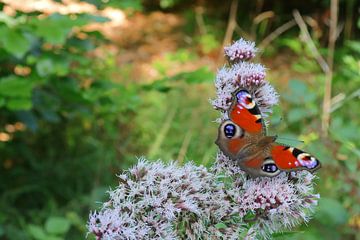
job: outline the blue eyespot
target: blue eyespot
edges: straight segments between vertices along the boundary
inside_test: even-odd
[[[235,136],[236,132],[236,128],[234,124],[229,124],[225,125],[224,129],[224,133],[227,138],[231,138]]]
[[[278,168],[275,164],[271,163],[267,163],[269,164],[265,164],[262,166],[262,170],[269,173],[273,173],[277,171],[278,169]]]
[[[250,94],[245,90],[243,90],[239,91],[236,95],[236,97],[238,101],[244,98],[244,97],[249,98],[250,98],[249,100],[251,101],[252,99]]]

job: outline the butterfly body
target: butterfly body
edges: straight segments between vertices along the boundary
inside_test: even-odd
[[[238,163],[241,168],[252,176],[256,177],[261,176],[265,176],[272,177],[277,175],[282,171],[293,171],[305,169],[309,171],[314,171],[320,167],[320,163],[316,158],[301,150],[288,146],[284,146],[276,142],[276,136],[267,136],[264,122],[260,110],[250,94],[247,90],[241,89],[233,94],[233,101],[228,113],[229,119],[222,122],[219,128],[216,143],[224,154]]]

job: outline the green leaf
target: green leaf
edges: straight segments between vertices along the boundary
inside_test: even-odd
[[[6,107],[11,110],[28,110],[32,108],[32,102],[30,98],[10,98],[6,103]]]
[[[39,20],[37,19],[32,22],[35,28],[34,31],[36,35],[43,38],[48,42],[52,44],[57,44],[61,45],[64,44],[72,28],[76,26],[82,26],[94,19],[91,19],[90,15],[81,15],[71,18],[67,15],[53,14],[47,18]],[[99,18],[98,21],[104,21],[104,18]]]
[[[108,3],[110,7],[111,6],[122,9],[131,9],[137,11],[142,11],[143,9],[142,3],[141,0],[122,0],[120,1],[111,1]]]
[[[297,122],[309,116],[309,111],[307,109],[301,108],[292,108],[288,113],[287,117],[289,122],[292,123]]]
[[[17,20],[14,18],[8,15],[3,12],[0,12],[0,22],[5,23],[7,26],[12,27],[16,25],[17,24]]]
[[[165,9],[168,8],[172,7],[176,4],[177,0],[160,0],[160,7]]]
[[[347,221],[349,216],[345,208],[337,200],[329,198],[321,198],[319,201],[319,207],[315,217],[317,220],[326,226],[335,226],[345,224]]]
[[[64,44],[70,33],[73,27],[80,27],[90,22],[105,22],[109,19],[100,16],[96,16],[88,14],[74,15],[73,16],[63,15],[57,13],[52,15],[47,18],[39,20],[40,19],[33,19],[32,23],[35,29],[34,31],[37,36],[44,38],[46,42],[48,42],[52,44],[56,44],[60,45]]]
[[[12,54],[18,58],[22,58],[26,52],[30,49],[30,43],[28,40],[20,30],[16,29],[12,29],[5,26],[1,26],[0,29],[0,37],[1,35],[0,41],[6,51]]]
[[[303,99],[306,95],[308,91],[307,85],[302,81],[301,80],[293,79],[289,81],[289,87],[291,91],[291,96],[296,99],[296,97],[298,102],[299,100],[297,99]],[[293,95],[294,94],[296,95]]]
[[[347,46],[352,50],[359,54],[360,52],[360,42],[356,41],[349,41],[351,40],[345,42],[346,47]]]
[[[76,228],[84,232],[86,231],[86,223],[85,225],[84,220],[77,212],[73,211],[70,211],[72,212],[67,212],[66,215],[67,219],[69,219],[69,220],[73,226],[74,226],[78,227]],[[101,198],[96,199],[98,200]],[[103,198],[105,198],[104,196]]]
[[[66,233],[70,229],[70,225],[71,225],[69,220],[65,218],[61,217],[52,217],[48,218],[45,224],[45,228],[48,233],[57,234],[62,234]]]
[[[37,61],[36,65],[36,69],[39,76],[44,77],[54,74],[58,76],[66,76],[69,72],[69,64],[70,64],[67,58],[65,57],[61,58],[58,56],[51,55],[49,56],[41,59]]]
[[[17,97],[30,98],[31,96],[32,91],[33,87],[33,83],[29,79],[17,77],[17,76],[12,75],[4,78],[0,78],[0,96],[13,97]]]
[[[302,234],[305,232],[303,231],[295,231],[289,232],[291,231],[288,231],[284,232],[276,233],[272,234],[272,237],[278,239],[289,239],[289,237],[291,237],[297,234]]]
[[[36,115],[31,111],[17,111],[16,113],[16,117],[27,126],[27,128],[34,132],[38,130],[39,128],[38,123],[38,119]]]
[[[173,80],[177,81],[181,80],[186,82],[187,83],[191,84],[207,82],[213,81],[214,77],[215,77],[214,73],[210,71],[207,67],[203,67],[194,71],[188,72],[182,72],[174,76],[169,78],[169,80]]]
[[[64,240],[64,238],[55,236],[49,236],[45,239],[48,240]]]
[[[28,231],[31,236],[37,240],[43,240],[47,239],[47,235],[43,229],[43,228],[37,225],[29,224],[28,227]]]
[[[5,231],[3,225],[0,225],[0,237],[4,235],[5,233]]]
[[[199,40],[201,47],[202,51],[206,54],[207,54],[216,49],[219,47],[219,43],[216,39],[214,35],[210,34],[204,34],[206,35],[202,35]]]
[[[256,214],[250,211],[248,212],[247,213],[243,218],[245,221],[252,221],[256,218]]]
[[[218,223],[214,226],[218,229],[226,229],[227,227],[227,225],[225,223],[221,222],[219,223]]]
[[[192,72],[184,73],[183,78],[187,83],[196,83],[211,82],[213,81],[215,77],[214,73],[210,71],[207,67],[202,67]]]
[[[44,77],[49,75],[53,73],[54,71],[54,69],[53,62],[48,58],[44,59],[41,59],[37,62],[36,67],[37,73],[40,75],[38,76]]]
[[[296,39],[284,38],[286,39],[280,39],[280,43],[283,44],[283,45],[288,47],[296,53],[300,54],[302,51],[303,50],[301,42]]]
[[[289,81],[289,86],[290,92],[282,95],[288,101],[294,104],[300,105],[304,103],[307,103],[312,102],[316,100],[316,94],[313,92],[309,91],[308,87],[303,81],[295,79]]]
[[[6,101],[5,102],[5,98],[1,97],[0,98],[0,107],[4,106]]]

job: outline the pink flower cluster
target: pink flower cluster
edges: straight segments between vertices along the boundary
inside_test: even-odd
[[[283,173],[273,178],[264,178],[249,179],[236,163],[219,151],[216,157],[216,162],[210,169],[190,163],[180,166],[176,163],[150,162],[142,158],[137,165],[119,176],[119,185],[116,189],[109,191],[110,200],[101,205],[101,210],[90,213],[87,229],[98,239],[114,239],[118,240],[127,239],[264,239],[270,238],[272,234],[291,229],[298,224],[308,221],[319,198],[319,194],[314,194],[313,183],[314,175],[306,171],[295,172],[290,175]],[[265,68],[260,64],[249,63],[244,61],[253,58],[256,52],[255,44],[241,39],[225,49],[226,54],[232,63],[220,69],[215,82],[217,97],[212,101],[212,105],[221,112],[223,119],[231,103],[232,93],[240,88],[245,88],[252,94],[262,113],[270,113],[273,105],[278,103],[278,95],[274,89],[265,79]]]
[[[278,95],[274,88],[265,80],[266,74],[264,65],[246,62],[252,58],[234,58],[235,53],[244,51],[253,53],[250,55],[255,55],[256,51],[255,44],[241,39],[230,46],[225,48],[225,52],[229,59],[234,59],[230,63],[230,65],[226,65],[219,70],[216,77],[215,84],[217,96],[211,103],[216,109],[220,109],[224,112],[230,107],[231,103],[232,93],[237,89],[242,88],[246,88],[252,95],[256,97],[255,100],[264,116],[265,118],[269,112],[270,114],[273,105],[277,104],[278,100]]]
[[[100,211],[91,213],[88,225],[89,232],[93,233],[97,239],[177,239],[181,238],[196,239],[205,236],[216,236],[228,238],[233,235],[235,236],[241,227],[236,224],[229,224],[228,229],[220,230],[216,228],[216,224],[231,217],[232,207],[225,190],[224,184],[217,180],[217,176],[202,166],[197,166],[191,163],[180,166],[175,163],[165,164],[159,161],[155,162],[149,162],[141,158],[137,165],[128,171],[118,176],[120,183],[117,188],[109,192],[110,200],[103,205]]]
[[[226,55],[231,62],[236,62],[240,61],[249,60],[255,57],[255,55],[258,50],[255,46],[255,43],[254,43],[250,41],[245,41],[244,39],[240,39],[231,45],[227,47],[224,48],[225,55]]]
[[[285,229],[289,230],[303,222],[307,222],[313,212],[319,198],[319,194],[314,194],[313,183],[314,175],[306,171],[293,172],[290,179],[285,172],[273,178],[266,177],[253,179],[247,179],[246,175],[237,164],[221,152],[219,152],[216,159],[216,163],[212,169],[214,172],[228,176],[233,180],[233,187],[227,192],[235,202],[233,210],[240,216],[244,218],[249,214],[253,216],[255,224],[248,230],[248,237],[252,236],[256,239],[260,237],[263,238],[268,238],[271,234]]]

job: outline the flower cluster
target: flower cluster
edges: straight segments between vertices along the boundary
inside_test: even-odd
[[[313,184],[314,175],[306,171],[294,172],[289,175],[283,173],[273,178],[266,177],[253,179],[247,179],[245,172],[241,170],[237,164],[221,152],[219,152],[216,159],[216,163],[211,170],[218,174],[223,174],[230,177],[233,183],[228,192],[235,201],[233,211],[244,219],[249,214],[253,216],[253,220],[256,220],[254,225],[248,230],[248,237],[252,236],[254,239],[263,238],[267,238],[270,234],[281,231],[285,229],[290,229],[303,222],[307,222],[311,213],[313,213],[315,207],[320,196],[314,193]]]
[[[236,163],[219,151],[215,163],[210,169],[190,163],[180,166],[173,162],[166,164],[159,161],[153,163],[141,158],[137,165],[119,176],[119,187],[109,192],[110,200],[102,205],[101,209],[90,214],[88,225],[89,232],[95,235],[97,239],[247,239],[265,239],[270,238],[271,234],[291,229],[298,224],[308,221],[319,198],[319,194],[314,194],[313,183],[314,175],[306,171],[295,172],[290,174],[283,173],[273,178],[268,177],[249,179]],[[213,106],[221,111],[224,119],[231,102],[232,93],[240,88],[246,88],[252,95],[263,113],[271,113],[271,107],[278,102],[278,96],[274,89],[265,79],[265,69],[262,65],[245,62],[255,56],[256,51],[255,44],[242,40],[224,49],[227,57],[231,60],[231,64],[219,70],[215,83],[217,98],[212,101]]]
[[[231,62],[235,62],[249,60],[255,57],[255,55],[258,50],[253,42],[244,40],[245,39],[240,39],[231,45],[227,47],[223,48],[226,55]]]
[[[278,103],[278,95],[275,90],[265,79],[266,75],[264,65],[246,62],[250,58],[244,58],[242,62],[239,58],[232,64],[226,65],[219,70],[216,77],[215,84],[217,96],[211,103],[216,109],[220,109],[224,112],[230,107],[233,92],[240,88],[245,88],[254,96],[256,102],[265,118],[269,112],[271,113],[272,106]],[[225,54],[231,59],[233,58],[233,54],[238,47],[238,52],[242,51],[241,47],[245,47],[246,51],[255,56],[256,49],[253,44],[241,39],[232,45],[226,48]]]
[[[110,192],[110,200],[104,204],[100,211],[92,213],[88,224],[89,231],[93,233],[99,239],[177,239],[181,238],[196,239],[205,236],[215,236],[224,237],[237,236],[240,227],[229,223],[229,229],[221,229],[214,227],[220,222],[231,217],[232,208],[228,196],[225,192],[224,184],[217,180],[217,176],[209,171],[204,167],[188,163],[181,167],[173,162],[166,165],[160,161],[151,163],[142,158],[138,164],[127,172],[118,176],[121,184],[114,190]]]

